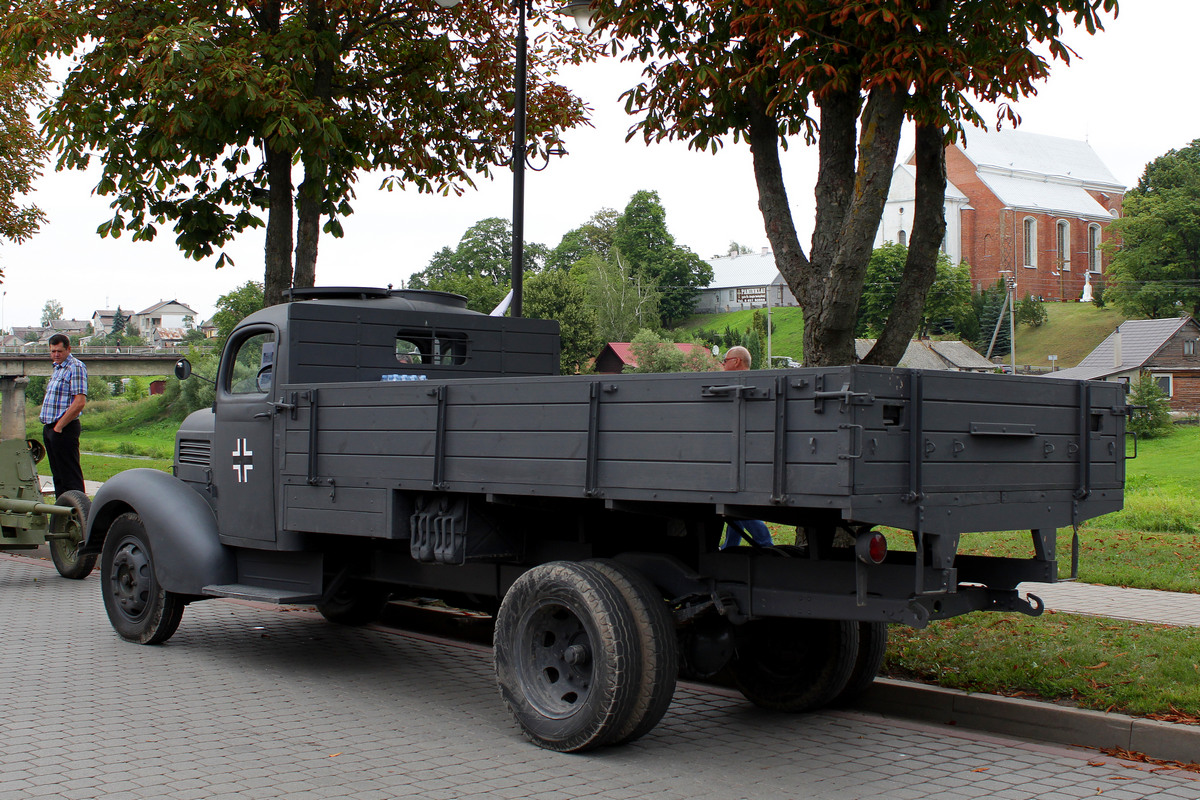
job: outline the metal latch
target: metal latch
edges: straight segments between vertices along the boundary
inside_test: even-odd
[[[701,397],[710,397],[740,396],[745,399],[769,399],[773,396],[772,387],[758,387],[751,385],[736,384],[732,385],[707,385],[701,387]]]

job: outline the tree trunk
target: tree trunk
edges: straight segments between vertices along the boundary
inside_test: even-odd
[[[759,196],[759,207],[764,219],[765,231],[773,252],[777,267],[799,301],[804,305],[810,265],[799,243],[788,200],[779,157],[779,138],[777,121],[767,113],[762,101],[750,100],[749,142],[752,155],[755,178]]]
[[[944,201],[947,182],[945,155],[945,138],[943,129],[933,125],[918,125],[916,131],[916,188],[914,222],[904,270],[884,330],[869,354],[863,359],[864,363],[891,365],[899,363],[922,318],[926,296],[936,277],[936,266],[941,243],[944,239],[946,228]]]
[[[295,268],[292,278],[292,285],[296,287],[311,287],[315,285],[315,271],[320,233],[321,202],[320,195],[323,190],[323,181],[315,173],[324,174],[319,165],[305,161],[305,180],[301,183],[297,195],[297,225],[295,259]]]
[[[293,207],[291,171],[292,163],[292,152],[277,150],[268,144],[266,148],[269,205],[266,230],[264,286],[264,302],[268,306],[284,302],[283,291],[292,287]]]
[[[798,242],[778,160],[778,124],[758,101],[750,101],[750,143],[761,211],[778,268],[804,311],[804,361],[807,366],[850,364],[855,361],[854,336],[858,305],[875,236],[886,199],[898,147],[907,95],[902,89],[873,89],[863,110],[856,165],[854,142],[861,101],[858,93],[844,92],[827,94],[821,101],[820,167],[816,190],[817,212],[811,259],[806,258]]]
[[[291,284],[296,287],[311,287],[315,285],[315,271],[321,228],[321,216],[326,197],[326,183],[328,175],[327,156],[323,153],[302,153],[305,178],[300,186],[296,200],[297,218],[295,269]],[[328,107],[331,102],[334,66],[331,54],[318,46],[313,54],[314,70],[313,95]],[[306,28],[319,34],[328,29],[328,19],[324,4],[315,0],[306,0]]]
[[[293,151],[281,150],[268,140],[263,143],[267,173],[268,207],[265,241],[264,304],[268,306],[283,302],[283,291],[292,286],[293,207],[291,170]],[[260,29],[269,34],[279,33],[282,16],[281,0],[265,0],[258,9],[255,19]]]
[[[804,313],[804,354],[806,366],[853,364],[856,358],[854,336],[858,305],[876,233],[886,199],[897,153],[907,94],[903,90],[880,87],[871,91],[861,117],[857,164],[848,155],[847,138],[851,141],[858,108],[858,96],[845,93],[831,96],[821,105],[822,121],[819,175],[817,193],[818,208],[810,278],[801,303]]]

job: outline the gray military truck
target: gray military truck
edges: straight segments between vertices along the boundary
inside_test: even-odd
[[[187,604],[215,596],[314,606],[330,621],[355,625],[372,620],[392,597],[433,597],[495,612],[495,668],[502,697],[526,736],[542,747],[573,752],[630,741],[653,729],[670,703],[678,675],[709,676],[724,670],[751,702],[796,712],[848,701],[868,687],[882,663],[889,622],[917,626],[974,611],[1041,612],[1040,600],[1017,594],[1019,582],[1057,580],[1056,530],[1122,507],[1126,400],[1120,385],[859,366],[710,373],[560,376],[557,323],[471,313],[460,296],[426,292],[327,287],[293,292],[290,302],[253,313],[231,333],[219,364],[213,407],[189,415],[178,432],[173,475],[140,468],[114,476],[94,497],[83,553],[100,553],[103,601],[114,628],[125,639],[151,645],[172,636]],[[760,519],[797,528],[797,544],[718,549],[725,520]],[[973,531],[1030,530],[1028,559],[958,554],[960,538]]]

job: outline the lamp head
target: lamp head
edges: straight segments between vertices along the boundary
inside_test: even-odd
[[[555,11],[555,12],[573,17],[577,27],[585,36],[591,34],[595,28],[594,15],[591,0],[569,0],[566,4]]]

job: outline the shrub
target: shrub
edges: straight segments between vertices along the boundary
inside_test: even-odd
[[[1139,437],[1147,439],[1167,435],[1171,432],[1170,407],[1167,395],[1151,376],[1144,375],[1133,384],[1130,398],[1132,405],[1142,407],[1135,410],[1128,424],[1128,429],[1136,433]]]
[[[1027,293],[1024,298],[1017,303],[1016,310],[1016,319],[1018,323],[1026,324],[1032,327],[1039,327],[1047,321],[1048,315],[1043,302]]]

